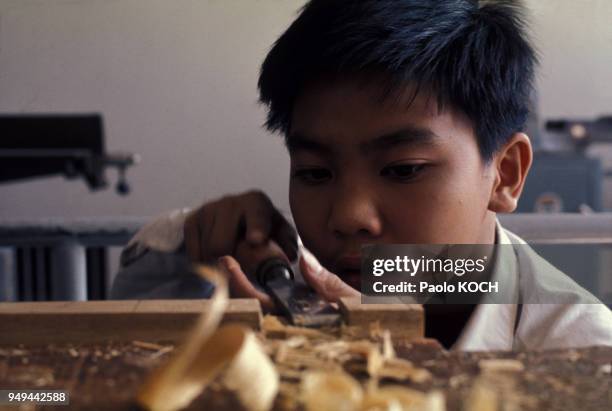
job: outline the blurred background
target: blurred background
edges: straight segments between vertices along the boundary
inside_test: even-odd
[[[140,223],[164,211],[198,204],[222,195],[257,187],[265,191],[288,214],[287,182],[289,161],[279,137],[263,130],[265,109],[257,104],[257,77],[264,55],[306,1],[293,0],[0,0],[0,104],[1,144],[0,219],[4,274],[0,270],[0,299],[103,298],[117,265],[117,250],[108,251],[107,245],[120,246]],[[548,243],[581,239],[602,245],[611,242],[612,187],[612,97],[612,3],[608,0],[528,0],[533,38],[541,56],[533,118],[528,130],[539,153],[518,211],[541,214],[507,222],[523,236]],[[46,125],[47,129],[72,130],[74,140],[50,161],[45,150],[22,151],[23,136],[32,133],[5,116],[33,114],[76,114],[95,114],[74,123]],[[97,275],[81,282],[75,295],[52,290],[53,277],[75,265],[100,265]],[[610,246],[599,247],[598,253],[584,257],[593,261],[592,281],[606,293],[612,289],[609,278]],[[75,260],[70,248],[56,247],[63,232],[94,248]],[[26,155],[37,159],[38,170],[29,172],[50,177],[14,180],[28,175],[28,169],[12,175],[17,160]],[[101,241],[90,234],[101,224],[116,231],[112,241]],[[77,177],[73,182],[54,172],[60,167],[63,173]],[[103,276],[97,291],[90,291],[98,276]]]

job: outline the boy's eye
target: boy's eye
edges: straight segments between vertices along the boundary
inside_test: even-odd
[[[332,176],[331,172],[324,168],[304,168],[302,169],[298,169],[293,172],[292,177],[300,180],[305,183],[310,184],[320,184],[325,182],[329,180]]]
[[[382,177],[388,177],[396,180],[405,181],[409,180],[416,177],[420,171],[424,169],[426,165],[424,164],[395,164],[383,168],[380,173]]]

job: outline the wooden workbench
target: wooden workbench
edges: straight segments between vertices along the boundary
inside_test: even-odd
[[[525,369],[518,377],[516,391],[522,398],[523,410],[564,410],[599,411],[612,409],[612,379],[609,368],[612,361],[612,348],[597,348],[541,352],[513,353],[449,353],[434,347],[417,345],[400,351],[399,355],[430,371],[434,378],[425,384],[407,384],[421,390],[436,388],[444,390],[448,411],[459,410],[478,371],[478,361],[484,358],[514,358],[525,364]],[[67,389],[70,393],[71,410],[130,410],[136,390],[150,370],[166,358],[168,354],[165,344],[159,350],[153,346],[145,347],[137,342],[130,344],[86,344],[78,346],[68,345],[31,348],[23,346],[0,347],[0,388],[40,389],[45,388]],[[189,409],[196,410],[204,404],[213,404],[226,409],[236,409],[236,403],[230,395],[224,396],[223,391],[210,387]],[[279,398],[279,410],[282,402]]]
[[[136,391],[150,371],[164,362],[171,355],[177,343],[177,338],[154,338],[148,327],[154,327],[155,316],[146,305],[140,307],[141,321],[132,319],[132,332],[128,326],[129,322],[126,318],[119,322],[121,331],[109,340],[108,315],[100,316],[100,305],[92,312],[98,312],[98,317],[88,317],[84,313],[68,319],[85,322],[90,332],[95,336],[95,325],[102,326],[106,341],[96,341],[87,336],[77,343],[61,342],[58,336],[63,332],[71,338],[83,336],[82,330],[70,336],[70,330],[55,329],[47,342],[43,344],[44,332],[33,329],[29,343],[21,344],[15,340],[15,335],[0,334],[0,389],[67,389],[70,393],[70,407],[46,407],[50,409],[99,410],[132,410]],[[505,394],[516,410],[567,410],[596,411],[612,409],[612,347],[595,347],[585,349],[511,353],[470,353],[448,352],[430,341],[403,341],[394,345],[398,357],[410,360],[415,366],[427,370],[431,377],[422,381],[402,380],[401,384],[422,391],[441,390],[446,400],[446,409],[450,411],[463,411],[471,389],[478,378],[482,378],[482,360],[494,358],[514,359],[525,368],[512,374],[512,385]],[[193,410],[204,409],[240,410],[237,400],[218,384],[213,384],[188,408]],[[276,410],[292,409],[296,406],[291,390],[299,383],[298,379],[286,377],[281,373],[282,388],[275,403]],[[283,337],[279,332],[271,333],[263,329],[259,333],[269,354]],[[40,317],[30,313],[30,317],[22,316],[23,325],[44,324]],[[368,377],[354,365],[345,369],[360,381]],[[11,330],[16,333],[24,330],[16,323],[18,315],[13,312]],[[230,313],[228,317],[235,316],[248,324],[251,317]],[[182,333],[178,326],[171,333],[158,335],[173,337]],[[47,310],[62,311],[61,305],[46,305]],[[9,317],[6,309],[3,313],[0,324]],[[182,311],[188,313],[194,310],[182,305]],[[161,325],[173,322],[158,318]],[[112,311],[111,306],[104,306],[103,312]],[[137,314],[139,306],[131,306]],[[144,334],[138,334],[135,330],[145,330]],[[39,305],[40,314],[46,311]],[[10,329],[5,321],[4,330]]]

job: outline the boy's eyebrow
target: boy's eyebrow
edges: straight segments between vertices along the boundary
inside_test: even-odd
[[[435,141],[442,138],[430,130],[425,128],[411,127],[407,127],[402,129],[386,134],[363,143],[361,146],[362,151],[378,150],[385,149],[398,145],[406,145],[410,144],[415,145],[433,145]]]
[[[429,129],[416,127],[405,127],[401,129],[375,138],[367,141],[360,144],[360,149],[365,152],[376,150],[387,149],[394,146],[411,144],[416,145],[433,145],[435,141],[442,138]],[[300,133],[292,133],[286,140],[286,146],[290,152],[298,150],[306,150],[316,152],[323,154],[329,154],[333,149],[317,140],[305,136]]]
[[[323,154],[327,154],[331,152],[331,148],[327,146],[314,139],[309,138],[299,133],[293,133],[286,138],[286,143],[287,149],[291,152],[298,150],[305,150],[317,152]]]

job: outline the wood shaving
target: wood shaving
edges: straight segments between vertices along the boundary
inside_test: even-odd
[[[151,355],[149,358],[152,360],[154,360],[164,355],[173,351],[174,350],[174,346],[165,346]]]
[[[598,370],[599,373],[602,374],[611,374],[612,372],[612,364],[608,363],[610,364],[605,364],[600,366]]]
[[[359,383],[349,375],[343,372],[337,372],[333,373],[320,371],[305,372],[301,381],[300,388],[300,399],[304,407],[308,411],[347,411],[360,409],[359,408],[363,400],[363,391]]]
[[[478,364],[482,374],[475,380],[466,401],[466,406],[464,407],[466,411],[495,411],[499,410],[510,411],[524,410],[528,407],[532,409],[539,409],[531,406],[538,401],[533,398],[523,395],[516,389],[520,374],[524,376],[524,365],[521,361],[510,359],[496,359],[491,358],[480,360]]]
[[[574,386],[559,379],[549,375],[544,378],[547,383],[552,387],[554,391],[560,392],[564,392],[570,395],[575,395],[576,391]]]
[[[429,393],[424,393],[401,386],[385,386],[385,387],[374,389],[367,393],[364,399],[361,410],[376,410],[421,411],[444,411],[446,408],[444,395],[438,391],[433,391]]]
[[[324,335],[320,330],[308,330],[304,334],[302,329],[298,334],[283,340],[268,339],[266,343],[269,349],[270,356],[274,359],[282,377],[284,370],[300,370],[345,369],[351,372],[365,372],[374,379],[383,378],[399,381],[411,381],[417,383],[427,382],[431,379],[431,375],[427,370],[414,366],[411,362],[397,358],[393,345],[390,332],[386,330],[377,330],[375,341],[364,339],[347,339],[345,326],[342,333],[342,339],[330,339],[330,334]],[[295,328],[283,324],[277,319],[270,317],[267,320],[267,331],[290,330],[291,335],[296,332]],[[352,334],[352,338],[357,338],[356,334]]]
[[[444,395],[439,392],[424,393],[401,386],[391,386],[379,387],[375,384],[369,383],[365,390],[350,374],[342,372],[333,372],[314,371],[305,373],[300,383],[300,401],[306,411],[330,411],[334,410],[351,411],[381,410],[406,411],[445,411],[445,405]]]
[[[578,361],[581,357],[580,353],[576,350],[574,349],[570,349],[566,354],[568,360],[572,362],[574,362]]]
[[[464,404],[464,411],[498,411],[498,396],[495,390],[481,378],[475,381],[468,395]]]
[[[401,381],[408,380],[418,383],[423,383],[432,379],[431,374],[426,369],[415,367],[410,361],[399,358],[391,358],[393,359],[386,360],[379,372],[380,377],[393,379]]]
[[[279,317],[268,315],[263,317],[262,325],[262,329],[267,338],[284,338],[296,336],[302,336],[312,338],[330,339],[334,337],[319,330],[308,328],[292,326],[282,323]]]
[[[511,359],[483,359],[485,360],[480,360],[478,364],[481,371],[484,372],[507,372],[514,373],[524,371],[525,368],[523,363],[517,360]]]
[[[0,349],[0,356],[8,356],[6,357],[15,356],[21,356],[26,355],[29,353],[27,351],[20,349]]]
[[[31,365],[29,366],[19,366],[11,368],[10,377],[10,381],[17,384],[24,384],[33,387],[42,387],[51,385],[55,381],[53,369],[45,367]]]
[[[451,377],[450,376],[449,382],[449,386],[452,388],[456,388],[460,386],[465,384],[470,381],[470,377],[466,374],[459,374]]]
[[[137,395],[137,401],[142,407],[151,411],[175,411],[186,407],[208,386],[219,377],[226,388],[232,390],[245,409],[251,411],[265,411],[270,409],[277,394],[279,383],[279,375],[263,348],[260,341],[251,330],[238,325],[227,325],[217,329],[227,305],[229,297],[226,278],[215,269],[198,266],[195,271],[202,277],[215,285],[215,292],[210,300],[209,311],[205,314],[201,315],[182,348],[176,351],[170,360],[151,374]]]
[[[141,348],[154,351],[158,351],[164,349],[165,347],[161,345],[155,343],[142,341],[134,340],[136,341],[132,341],[132,345]]]
[[[389,330],[385,330],[383,333],[383,356],[385,360],[388,360],[396,357],[396,354],[392,343],[391,334]]]

